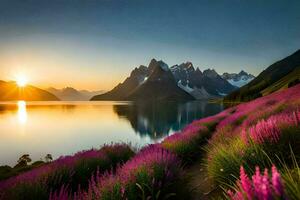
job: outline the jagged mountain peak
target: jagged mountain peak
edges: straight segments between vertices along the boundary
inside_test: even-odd
[[[248,75],[248,73],[243,70],[242,69],[239,73],[239,75]]]
[[[220,96],[220,94],[227,94],[235,89],[235,87],[231,85],[225,80],[213,69],[207,69],[202,74],[201,69],[193,67],[191,62],[187,62],[180,65],[175,65],[170,68],[180,88],[188,92],[197,99],[205,99]]]
[[[203,72],[197,67],[193,74],[194,74],[194,76],[199,78],[203,77]]]
[[[194,69],[194,67],[192,63],[193,62],[187,61],[186,62],[179,65],[180,66],[184,67],[182,68],[187,68],[187,69],[191,68]]]
[[[157,60],[153,58],[150,62],[148,66],[148,69],[150,73],[153,72],[156,67],[160,67],[161,68],[165,71],[166,71],[170,70],[168,65],[163,61],[161,60],[157,61]]]
[[[143,65],[140,65],[138,68],[138,69],[143,70],[147,69],[147,67]]]
[[[168,65],[164,62],[161,60],[159,62],[158,60],[158,65],[165,71],[169,71],[170,70]]]
[[[148,74],[148,68],[146,66],[142,65],[140,65],[137,69],[137,67],[131,72],[130,76],[134,77],[147,76]]]
[[[154,68],[157,64],[157,60],[153,58],[152,60],[151,58],[150,64],[149,62],[148,69],[149,71],[153,71]]]
[[[170,69],[171,70],[173,74],[178,73],[182,73],[186,74],[188,73],[192,73],[196,70],[195,69],[192,63],[192,62],[187,61],[187,62],[182,63],[179,65],[175,64],[177,65],[173,65]]]
[[[216,69],[209,69],[211,68],[204,70],[203,73],[204,75],[210,77],[210,78],[214,78],[220,75],[214,70]]]
[[[248,76],[254,78],[255,76],[251,74],[246,72],[243,70],[241,70],[238,74],[238,75],[243,76]]]
[[[150,66],[152,63],[156,63],[158,61],[154,58],[152,58],[149,64]]]
[[[168,80],[168,81],[170,80],[175,82],[175,80],[172,73],[167,64],[166,65],[163,61],[159,61],[158,60],[157,65],[155,65],[152,72],[150,73],[148,79],[147,77],[147,81],[158,81],[162,82]]]

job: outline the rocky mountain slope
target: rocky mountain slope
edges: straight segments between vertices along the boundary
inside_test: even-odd
[[[171,67],[171,69],[178,84],[178,86],[188,92],[197,99],[205,99],[212,98],[225,95],[229,93],[236,88],[230,84],[225,80],[213,69],[209,69],[202,71],[198,68],[195,69],[191,62],[187,62],[179,65],[175,65]]]

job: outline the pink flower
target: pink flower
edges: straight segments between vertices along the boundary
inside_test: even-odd
[[[252,182],[248,177],[248,176],[245,172],[244,168],[241,166],[240,171],[240,180],[238,180],[237,185],[236,191],[234,194],[231,190],[227,192],[228,196],[231,200],[241,200],[245,199],[250,200],[254,199],[261,200],[272,200],[279,199],[285,196],[284,191],[284,187],[282,183],[280,175],[275,166],[272,167],[272,178],[270,178],[268,173],[268,169],[265,169],[263,174],[261,174],[259,167],[256,167],[256,169],[255,173],[252,177]]]
[[[245,172],[244,168],[243,167],[242,165],[240,168],[240,179],[241,187],[245,193],[248,199],[252,199],[254,195],[254,194],[251,181],[250,180]]]
[[[281,177],[275,166],[273,164],[272,169],[272,184],[276,194],[279,196],[282,196],[284,192],[283,187],[282,180],[281,182]]]
[[[260,121],[255,125],[249,128],[249,135],[251,139],[253,139],[254,142],[259,143],[269,142],[273,143],[277,143],[280,139],[282,133],[282,129],[286,127],[296,127],[298,126],[300,113],[298,110],[297,112],[289,113],[285,113],[271,116],[266,120],[262,120]],[[242,132],[241,136],[243,140],[247,142],[247,134],[244,132]]]

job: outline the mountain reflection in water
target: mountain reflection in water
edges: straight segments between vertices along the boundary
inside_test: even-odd
[[[189,102],[176,102],[142,103],[135,103],[128,105],[114,105],[113,108],[114,111],[120,118],[128,120],[135,132],[142,136],[149,136],[151,139],[156,140],[163,138],[171,133],[179,130],[196,119],[202,118],[208,116],[213,115],[223,110],[223,105],[219,104],[215,104],[204,101],[191,101]]]

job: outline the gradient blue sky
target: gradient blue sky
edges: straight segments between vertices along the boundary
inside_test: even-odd
[[[273,62],[285,57],[300,48],[300,1],[236,0],[196,0],[168,0],[80,0],[25,0],[21,1],[7,0],[0,0],[0,79],[13,79],[17,73],[24,73],[28,76],[31,83],[44,87],[53,86],[58,87],[71,86],[81,89],[109,89],[126,77],[133,68],[142,64],[147,65],[151,58],[162,59],[170,65],[187,61],[191,61],[202,70],[208,68],[215,68],[217,72],[237,72],[243,69],[256,75]]]

